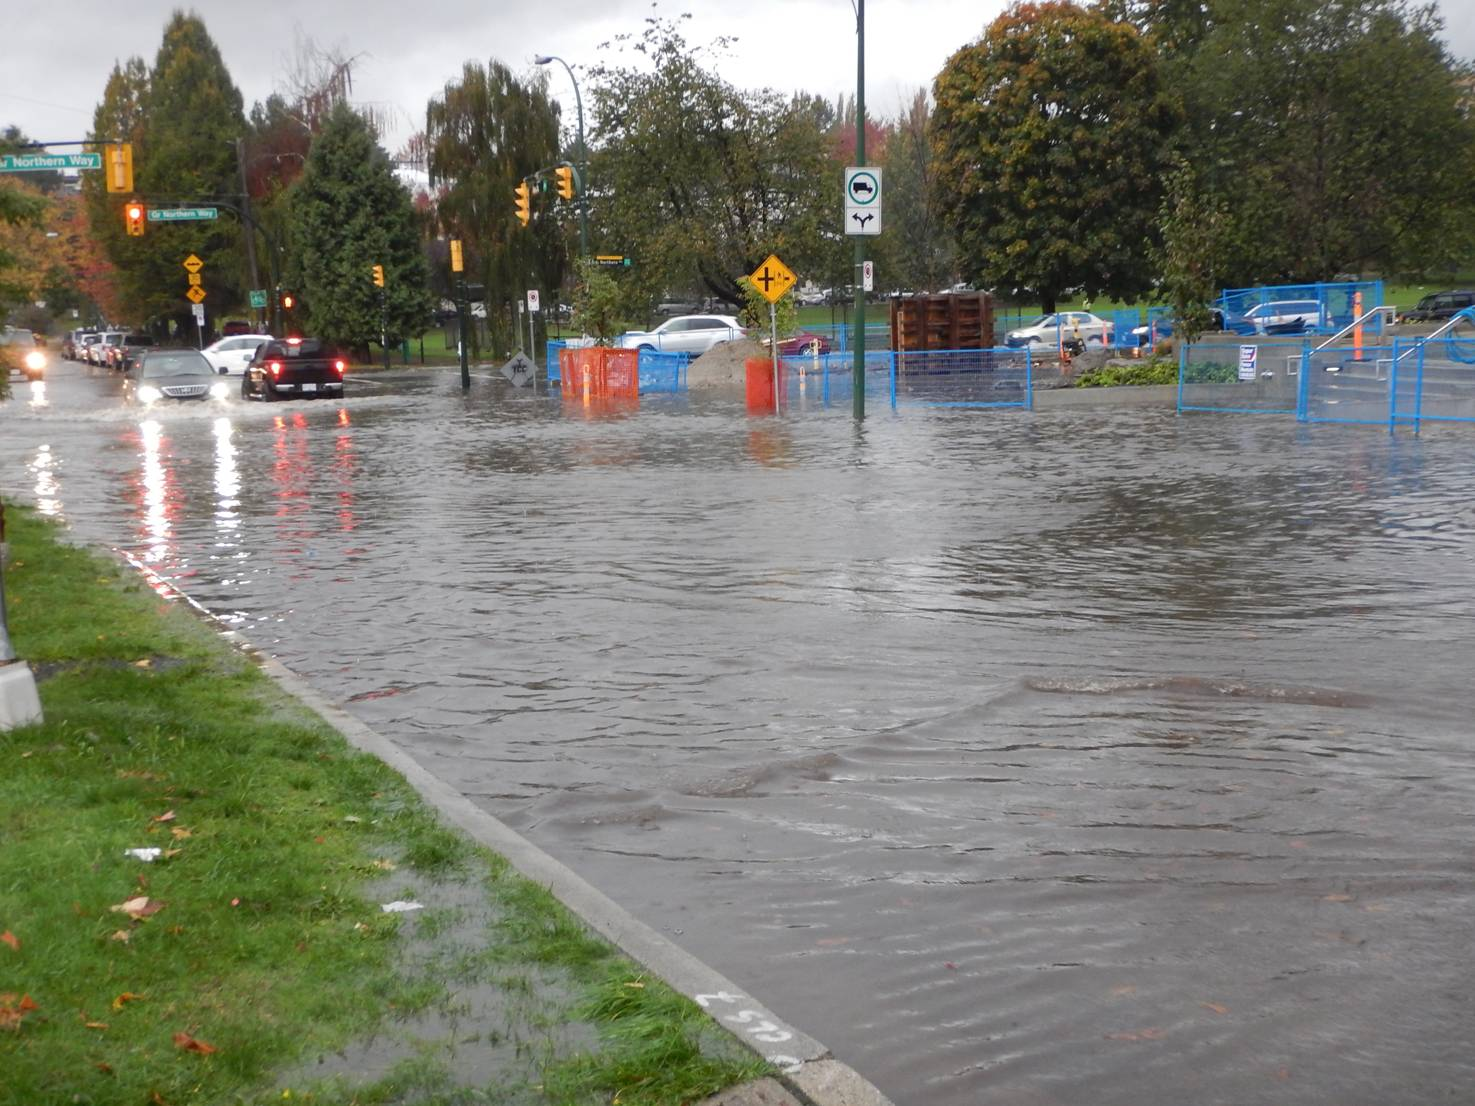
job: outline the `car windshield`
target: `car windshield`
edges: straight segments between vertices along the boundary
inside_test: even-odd
[[[207,360],[199,352],[188,350],[149,354],[143,362],[142,375],[143,379],[154,379],[179,376],[215,376],[214,371]]]

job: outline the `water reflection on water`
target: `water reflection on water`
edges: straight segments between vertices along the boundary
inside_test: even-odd
[[[903,1103],[1373,1103],[1459,1100],[1471,1084],[1472,754],[1467,666],[1475,607],[1469,437],[1436,431],[1418,439],[1249,419],[1177,418],[1167,413],[881,413],[857,431],[843,415],[750,420],[738,408],[685,398],[609,413],[479,385],[468,399],[447,380],[409,380],[348,402],[164,413],[151,423],[76,414],[58,390],[52,410],[0,435],[0,485],[31,490],[93,540],[122,541],[479,801],[832,1047]]]

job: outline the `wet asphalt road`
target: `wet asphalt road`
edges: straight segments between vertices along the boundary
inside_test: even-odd
[[[1456,429],[1401,436],[1273,419],[1122,412],[874,411],[860,431],[838,410],[755,420],[723,402],[669,398],[606,417],[479,376],[465,398],[452,372],[357,379],[343,403],[213,404],[143,416],[119,407],[112,382],[68,367],[0,408],[0,489],[70,522],[79,538],[127,548],[499,816],[819,1039],[903,1104],[1422,1103],[1475,1101],[1472,988],[1475,756],[1469,662],[1475,637],[1475,438]]]

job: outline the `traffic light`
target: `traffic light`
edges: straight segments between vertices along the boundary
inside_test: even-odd
[[[570,166],[564,165],[556,168],[555,173],[557,193],[562,199],[572,199],[574,195],[573,170]]]
[[[515,208],[517,217],[525,228],[530,222],[531,214],[531,191],[527,181],[523,180],[515,189],[516,203]]]
[[[377,287],[383,288],[385,285],[384,267],[380,264],[376,264],[372,266],[373,282]]]
[[[127,233],[130,236],[143,236],[145,232],[146,207],[141,203],[134,201],[125,204],[124,210]]]
[[[296,302],[294,294],[288,291],[284,291],[280,293],[280,305],[283,310],[291,311],[295,306]]]

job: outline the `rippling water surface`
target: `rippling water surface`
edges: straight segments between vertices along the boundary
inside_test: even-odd
[[[79,536],[132,551],[479,802],[822,1041],[903,1104],[1420,1103],[1475,1100],[1475,929],[1471,647],[1475,642],[1475,439],[1439,429],[1418,438],[1265,419],[1113,410],[1016,413],[876,409],[862,430],[843,412],[751,420],[737,406],[672,399],[608,418],[479,379],[466,399],[450,374],[357,381],[344,404],[227,405],[141,417],[119,409],[106,384],[71,371],[0,408],[0,486],[69,521]]]

